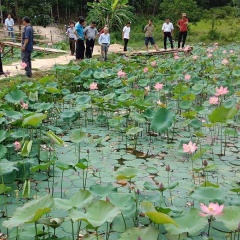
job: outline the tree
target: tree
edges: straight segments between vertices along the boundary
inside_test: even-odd
[[[168,17],[168,19],[169,17],[175,26],[176,24],[178,19],[180,19],[182,13],[186,13],[188,18],[190,22],[197,22],[200,18],[201,9],[198,7],[196,1],[192,0],[186,0],[188,1],[180,0],[163,0],[163,1],[160,5],[161,17],[164,19]]]
[[[90,21],[94,21],[98,22],[99,25],[103,26],[107,24],[111,30],[121,30],[124,25],[129,21],[133,21],[134,17],[133,12],[134,8],[128,5],[128,0],[99,0],[99,2],[88,3],[88,6],[92,9],[88,12],[88,16],[87,20]]]

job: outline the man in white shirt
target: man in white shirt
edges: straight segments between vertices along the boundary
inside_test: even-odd
[[[11,36],[11,37],[14,43],[15,41],[14,31],[13,28],[14,24],[14,20],[12,19],[10,14],[8,14],[8,16],[5,21],[5,28],[8,32],[8,35]]]
[[[69,38],[69,42],[71,54],[73,56],[75,52],[75,48],[77,37],[76,39],[75,30],[75,24],[72,20],[70,23],[70,27],[67,30],[66,34],[67,34]]]
[[[131,31],[130,26],[131,22],[127,22],[126,26],[123,28],[122,37],[124,41],[124,51],[127,51],[127,48],[128,42],[130,38],[130,29]]]
[[[166,51],[167,47],[166,43],[167,41],[167,37],[169,40],[171,45],[171,49],[175,48],[173,46],[172,34],[174,29],[174,28],[172,23],[171,23],[169,18],[167,18],[165,23],[163,24],[162,29],[163,34],[164,38],[164,48]]]

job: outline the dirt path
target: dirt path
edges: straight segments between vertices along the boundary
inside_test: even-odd
[[[70,54],[64,54],[66,55],[57,56],[59,57],[49,58],[39,59],[37,58],[32,61],[32,64],[33,72],[36,71],[43,70],[47,70],[51,69],[54,65],[59,64],[68,64],[70,61],[75,59],[75,56],[71,56]],[[11,64],[3,66],[4,72],[10,72],[10,76],[15,76],[19,74],[20,74],[24,75],[25,71],[21,68],[20,63],[21,63],[21,59],[19,59],[19,62],[15,62]],[[121,45],[117,44],[112,44],[111,46],[110,44],[109,52],[113,52],[120,51],[124,48]],[[100,53],[100,46],[96,45],[94,48],[93,56],[94,55],[99,55]],[[1,76],[0,79],[5,78],[4,76]]]

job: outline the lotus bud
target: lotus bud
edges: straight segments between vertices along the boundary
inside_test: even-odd
[[[136,192],[138,195],[141,194],[140,190],[138,188]]]
[[[89,149],[87,149],[87,153],[89,154]]]
[[[140,238],[139,236],[137,240],[142,240],[141,236]]]
[[[160,183],[159,186],[160,191],[163,192],[164,190],[164,188],[163,183]]]
[[[20,100],[20,104],[22,105],[24,103],[23,100]]]
[[[108,198],[106,195],[106,201],[109,202],[110,202],[109,196]]]
[[[166,167],[166,171],[169,172],[170,170],[170,168],[169,163]]]
[[[206,167],[208,166],[208,164],[207,160],[204,160],[203,162],[203,166]]]
[[[237,230],[240,231],[240,222],[239,222]]]
[[[19,197],[19,190],[15,190],[14,193],[15,191],[16,199],[20,198]]]

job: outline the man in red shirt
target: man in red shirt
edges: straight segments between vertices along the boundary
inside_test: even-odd
[[[177,25],[179,28],[178,46],[178,48],[180,48],[181,40],[182,42],[182,48],[184,48],[185,42],[187,37],[188,27],[188,19],[186,17],[186,13],[183,13],[182,15],[182,19],[179,20],[177,24]]]

